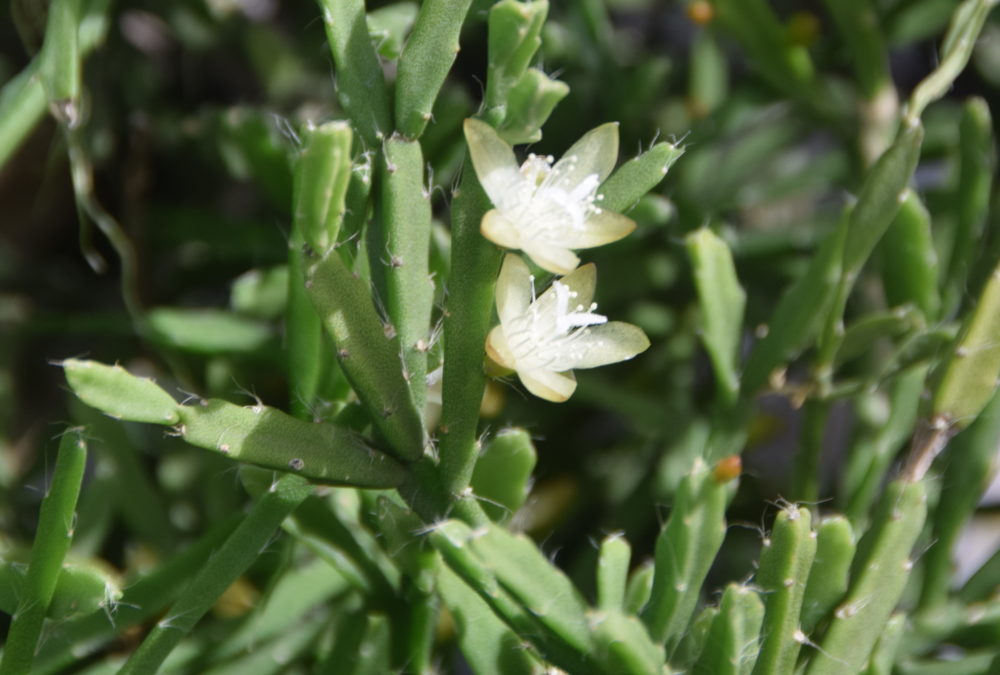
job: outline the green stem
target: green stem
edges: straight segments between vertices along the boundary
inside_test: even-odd
[[[430,120],[433,104],[459,51],[459,34],[472,0],[424,0],[411,33],[399,59],[396,86],[395,115],[398,130],[409,139],[418,138]]]
[[[16,77],[8,81],[0,92],[0,167],[4,166],[27,136],[44,115],[47,98],[40,80],[36,75],[40,60],[36,58]]]
[[[654,641],[666,644],[668,653],[672,654],[680,640],[694,612],[703,583],[723,541],[726,531],[725,513],[730,492],[724,478],[718,481],[704,462],[699,459],[679,487],[670,517],[658,536],[655,549],[656,569],[649,602],[642,611],[641,617]]]
[[[71,403],[73,418],[86,427],[98,457],[110,464],[110,473],[114,478],[109,488],[99,499],[112,504],[126,526],[142,540],[161,554],[174,550],[177,539],[177,531],[169,519],[167,506],[142,463],[141,458],[122,423],[77,400]],[[79,554],[79,536],[73,550]]]
[[[424,160],[420,144],[414,141],[406,141],[395,135],[384,143],[379,162],[381,179],[379,185],[382,217],[377,250],[369,252],[375,279],[376,259],[381,263],[381,275],[384,279],[385,301],[389,316],[399,337],[402,360],[416,410],[423,410],[426,394],[427,351],[430,347],[430,323],[434,302],[434,284],[429,271],[429,257],[432,221],[431,200],[424,182]]]
[[[765,540],[760,557],[755,584],[761,588],[765,599],[765,613],[761,632],[762,636],[761,648],[753,671],[755,675],[779,675],[793,672],[801,645],[799,624],[804,592],[817,545],[810,512],[806,508],[792,506],[779,513],[770,536]]]
[[[477,456],[476,437],[480,406],[486,382],[483,366],[485,340],[492,318],[495,285],[501,259],[501,251],[480,234],[480,222],[489,206],[489,201],[466,157],[466,169],[452,208],[452,251],[448,301],[444,323],[445,355],[443,381],[443,401],[439,438],[440,474],[445,492],[453,500],[469,485]]]
[[[631,556],[631,548],[627,540],[619,534],[612,534],[605,538],[600,547],[597,571],[597,606],[601,609],[607,611],[619,610],[623,607],[627,582],[628,572]]]
[[[953,456],[957,458],[949,463],[944,471],[939,499],[933,515],[933,544],[927,552],[923,561],[924,573],[919,604],[921,610],[944,604],[948,596],[954,574],[952,555],[958,537],[973,513],[994,472],[996,440],[1000,434],[1000,394],[994,394],[992,400],[970,427],[951,442]]]
[[[13,617],[0,665],[0,674],[30,673],[42,626],[57,583],[65,556],[71,543],[75,509],[86,463],[87,448],[77,430],[69,430],[62,436],[51,486],[41,505],[39,521],[21,601]]]
[[[947,310],[953,310],[957,308],[967,287],[977,288],[977,283],[970,283],[970,273],[974,261],[984,259],[989,256],[977,256],[976,247],[983,237],[984,224],[989,212],[990,193],[993,176],[993,142],[992,123],[988,105],[983,99],[973,98],[965,103],[959,129],[958,169],[958,181],[954,195],[955,224],[951,250],[943,275]]]
[[[366,22],[364,0],[318,0],[323,12],[327,37],[336,67],[338,99],[369,148],[376,147],[383,136],[391,132],[392,115],[388,90],[381,67],[370,39]]]
[[[422,417],[415,405],[402,371],[398,336],[386,326],[373,301],[369,283],[352,272],[335,251],[330,251],[307,274],[308,292],[336,347],[338,359],[354,390],[370,415],[375,428],[384,437],[395,454],[407,462],[416,461],[424,455],[426,437]]]
[[[800,447],[795,459],[793,484],[796,500],[806,503],[815,503],[819,495],[820,464],[824,434],[830,409],[830,402],[810,398],[805,404],[803,414],[803,423]]]
[[[938,319],[941,307],[938,258],[932,233],[932,216],[917,195],[910,191],[880,244],[883,252],[882,267],[883,284],[887,302],[890,307],[898,307],[911,303],[919,309],[928,323],[933,323]]]
[[[65,126],[65,136],[67,142],[73,188],[80,217],[81,247],[91,266],[98,272],[104,271],[106,264],[89,242],[87,223],[88,216],[95,223],[111,244],[120,261],[121,269],[121,291],[123,300],[137,333],[143,337],[149,337],[150,330],[139,296],[138,267],[137,255],[133,244],[118,221],[101,205],[93,190],[93,168],[87,151],[82,129]]]
[[[927,371],[926,367],[921,366],[904,373],[891,385],[888,397],[890,414],[888,419],[880,428],[867,431],[865,436],[855,439],[845,473],[841,509],[855,528],[860,530],[868,520],[868,514],[879,493],[894,458],[902,445],[912,434]]]
[[[314,417],[316,400],[325,366],[330,366],[332,347],[324,342],[322,322],[306,292],[305,262],[301,248],[301,240],[295,236],[294,229],[289,252],[289,287],[286,320],[286,331],[290,404],[292,414],[299,419],[309,420]]]
[[[433,464],[432,460],[426,457],[410,466],[408,476],[397,490],[410,507],[427,523],[434,523],[442,518],[451,517],[457,518],[473,527],[489,523],[489,518],[471,494],[463,494],[447,491],[442,485],[442,476],[439,472],[440,467]]]
[[[214,604],[218,598],[254,561],[286,517],[292,513],[311,493],[312,487],[304,478],[286,473],[254,506],[252,510],[217,552],[213,555],[190,585],[132,655],[119,672],[124,675],[156,672],[168,655]]]
[[[103,613],[97,613],[56,626],[46,642],[46,648],[40,655],[33,672],[39,675],[51,675],[64,671],[79,660],[94,652],[123,632],[146,621],[162,612],[205,564],[209,557],[235,528],[239,518],[235,515],[216,525],[198,541],[160,566],[154,571],[127,587],[114,611],[113,622]]]
[[[292,228],[289,243],[289,282],[286,327],[289,383],[292,413],[301,419],[313,419],[324,377],[342,377],[333,361],[333,348],[324,338],[321,320],[308,297],[305,286],[307,269],[312,256],[323,253],[336,243],[345,213],[345,199],[352,173],[350,153],[352,140],[351,128],[344,122],[328,122],[318,127],[306,129],[304,144],[295,160],[293,189]]]
[[[433,644],[438,612],[438,601],[435,594],[426,592],[418,587],[411,579],[407,579],[403,594],[394,616],[389,617],[396,623],[393,627],[395,633],[393,641],[396,652],[393,656],[394,664],[404,672],[421,673],[432,672],[431,665],[433,658]]]
[[[53,0],[49,7],[45,41],[41,55],[43,59],[39,74],[48,97],[51,114],[62,124],[73,129],[80,121],[80,101],[82,58],[78,39],[80,16],[80,0]]]
[[[328,545],[338,550],[349,560],[349,564],[359,572],[364,586],[362,590],[375,606],[386,606],[396,594],[397,589],[370,554],[359,543],[360,531],[353,528],[349,522],[345,523],[333,509],[320,497],[311,497],[302,504],[289,523],[294,525],[287,528],[294,534],[304,539],[311,536],[322,540]]]
[[[807,675],[831,675],[860,671],[867,660],[885,624],[903,592],[912,564],[910,553],[920,534],[926,515],[926,485],[921,482],[897,481],[888,484],[872,526],[859,545],[852,568],[850,587],[846,596],[834,613],[830,624],[809,664]]]
[[[4,167],[8,161],[46,113],[47,98],[43,82],[38,73],[45,56],[41,53],[15,77],[7,82],[0,91],[0,168]],[[77,52],[81,65],[87,54],[102,42],[107,32],[109,0],[99,0],[87,3],[85,15],[81,18]]]

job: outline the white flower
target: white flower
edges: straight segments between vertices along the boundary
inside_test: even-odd
[[[598,205],[603,196],[596,192],[615,165],[618,152],[617,123],[604,124],[586,134],[553,166],[553,158],[531,155],[519,168],[511,147],[485,122],[467,118],[464,128],[473,164],[481,184],[495,207],[484,216],[480,230],[486,238],[503,247],[522,250],[539,266],[553,273],[567,274],[578,266],[579,259],[572,250],[598,246],[621,239],[635,229],[635,222],[620,214],[603,209]]]
[[[500,324],[492,329],[486,340],[487,354],[496,364],[516,372],[526,388],[537,396],[555,402],[566,401],[577,387],[572,369],[590,368],[626,360],[646,350],[650,343],[640,328],[623,322],[608,322],[606,317],[595,313],[596,304],[592,302],[596,280],[596,267],[591,263],[554,282],[540,297],[535,298],[533,277],[524,261],[515,254],[507,254],[496,285],[496,302]]]

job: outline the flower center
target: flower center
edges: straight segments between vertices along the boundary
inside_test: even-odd
[[[568,180],[577,160],[574,156],[565,158],[553,169],[553,157],[530,154],[519,170],[524,180],[515,185],[497,207],[517,229],[523,239],[552,244],[561,244],[568,231],[582,231],[589,216],[602,212],[596,204],[603,196],[596,193],[601,180],[598,174],[590,174],[574,185]]]
[[[593,345],[590,341],[581,341],[582,337],[589,333],[589,327],[606,323],[607,317],[594,313],[596,302],[587,307],[579,303],[572,307],[570,303],[579,295],[558,280],[553,282],[553,296],[545,295],[537,302],[535,298],[525,313],[511,321],[504,328],[508,342],[519,367],[529,370],[542,369],[560,372],[572,369]]]

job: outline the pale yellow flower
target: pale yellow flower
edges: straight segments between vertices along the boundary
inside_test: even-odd
[[[511,147],[485,122],[467,118],[464,128],[476,174],[495,208],[486,213],[481,223],[481,232],[488,239],[505,248],[523,250],[539,267],[557,274],[568,274],[581,262],[572,250],[595,247],[621,239],[635,229],[635,222],[620,214],[601,208],[598,188],[614,167],[618,152],[618,136],[617,123],[604,124],[589,132],[576,142],[559,161],[553,164],[554,158],[531,155],[519,168]]]
[[[592,302],[596,280],[596,267],[588,263],[556,281],[539,297],[535,298],[533,277],[525,262],[517,255],[507,254],[496,285],[496,303],[500,324],[492,329],[487,338],[486,350],[490,359],[504,368],[515,371],[523,384],[532,394],[554,402],[566,401],[577,387],[573,369],[591,368],[630,359],[648,348],[650,343],[641,328],[622,322],[609,322],[605,316],[595,313],[596,303]]]

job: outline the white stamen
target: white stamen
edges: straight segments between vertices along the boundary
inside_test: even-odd
[[[577,305],[571,312],[570,300],[579,294],[558,280],[552,284],[552,296],[545,295],[536,302],[532,290],[533,301],[524,314],[511,320],[504,328],[510,347],[517,362],[526,367],[560,371],[572,369],[592,347],[593,343],[580,345],[579,338],[589,333],[589,327],[606,323],[608,318],[594,312],[597,303],[591,303],[588,311],[581,311],[584,305]]]

